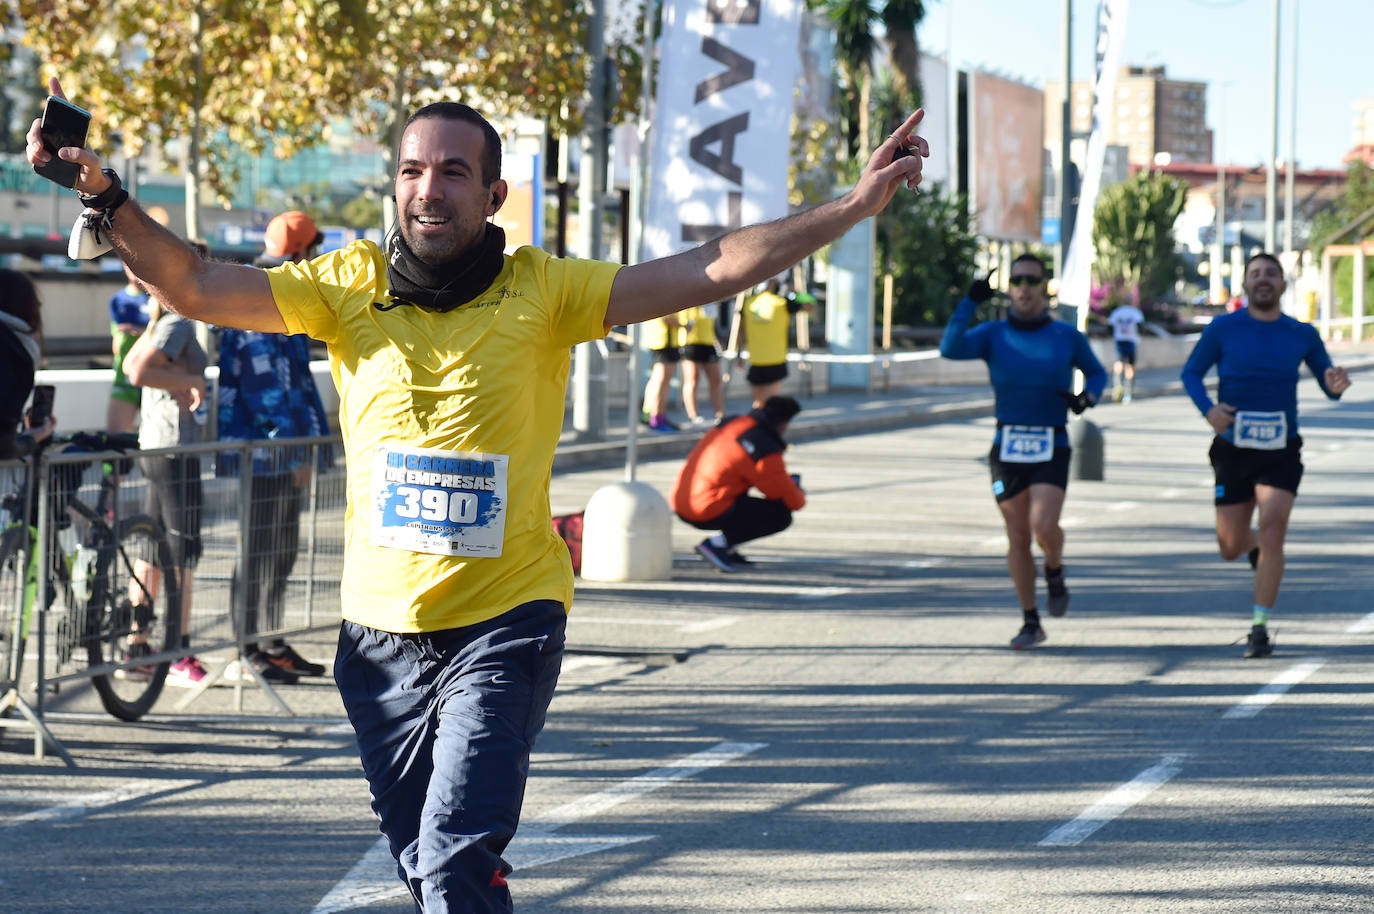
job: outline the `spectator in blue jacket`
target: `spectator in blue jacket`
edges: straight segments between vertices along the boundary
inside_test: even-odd
[[[247,570],[235,568],[232,599],[236,607],[239,587],[246,587],[246,659],[266,680],[293,683],[300,676],[323,676],[326,667],[302,657],[280,637],[253,640],[255,633],[282,630],[287,583],[298,554],[300,518],[312,472],[308,448],[254,448],[247,542]],[[329,433],[327,418],[309,367],[310,357],[306,337],[225,328],[219,343],[218,421],[220,440],[256,440],[321,436]],[[267,228],[263,254],[255,263],[264,267],[310,259],[324,238],[308,215],[294,210],[274,218]],[[220,474],[237,473],[238,452],[225,452],[218,463]]]

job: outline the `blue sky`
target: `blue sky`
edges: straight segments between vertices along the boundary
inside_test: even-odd
[[[1164,65],[1170,77],[1208,82],[1208,123],[1219,135],[1218,152],[1232,164],[1259,164],[1267,158],[1271,133],[1274,0],[1130,0],[1123,64]],[[1282,0],[1280,65],[1279,158],[1288,158],[1292,77],[1292,4],[1298,3],[1297,126],[1296,157],[1300,167],[1342,168],[1341,159],[1351,146],[1355,99],[1374,97],[1374,68],[1367,63],[1374,34],[1374,4],[1368,0]],[[1062,68],[1062,0],[927,0],[927,14],[918,36],[924,52],[943,57],[952,44],[954,64],[963,69],[980,67],[1039,86],[1060,79]],[[1073,79],[1092,79],[1096,3],[1086,0],[1073,0]]]

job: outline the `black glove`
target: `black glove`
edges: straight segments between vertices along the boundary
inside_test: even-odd
[[[976,304],[980,305],[990,301],[993,297],[994,293],[987,279],[983,278],[974,281],[969,288],[967,297]]]
[[[1059,396],[1064,398],[1069,409],[1076,415],[1082,414],[1086,409],[1095,405],[1096,399],[1090,394],[1086,392],[1075,394],[1067,392],[1059,392]]]

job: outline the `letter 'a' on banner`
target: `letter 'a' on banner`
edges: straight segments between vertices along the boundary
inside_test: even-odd
[[[797,0],[664,0],[659,74],[653,119],[647,205],[640,260],[651,259],[683,251],[738,227],[787,216],[791,118],[795,84],[800,67],[799,36],[803,4]]]
[[[1094,258],[1093,229],[1096,198],[1100,191],[1107,139],[1115,110],[1115,91],[1125,37],[1128,0],[1103,0],[1099,8],[1092,126],[1088,142],[1082,183],[1074,228],[1065,256],[1058,297],[1060,303],[1077,308],[1077,325],[1081,331],[1086,328],[1091,286],[1091,269]]]

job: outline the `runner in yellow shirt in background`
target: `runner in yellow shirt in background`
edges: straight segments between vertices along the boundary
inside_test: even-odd
[[[747,375],[753,398],[752,407],[758,410],[769,397],[776,395],[788,373],[787,364],[789,318],[803,307],[795,302],[790,302],[780,294],[781,283],[778,278],[768,280],[765,289],[746,301],[743,311],[745,343],[749,356],[749,367]]]
[[[704,425],[711,421],[718,422],[725,416],[725,400],[719,348],[716,332],[716,317],[720,309],[719,303],[690,308],[682,313],[686,323],[685,339],[682,346],[683,366],[682,396],[684,408],[693,425]],[[708,420],[698,413],[696,397],[699,381],[702,374],[707,378],[709,400],[713,410],[713,420]]]

